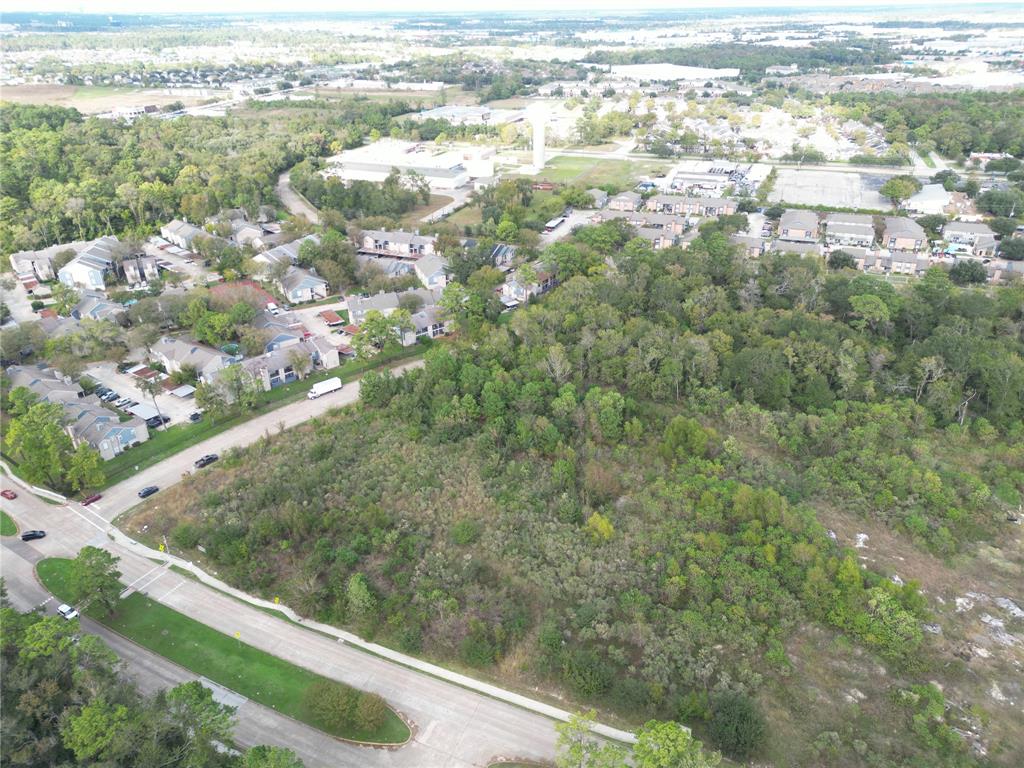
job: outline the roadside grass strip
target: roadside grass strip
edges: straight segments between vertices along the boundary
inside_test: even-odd
[[[402,744],[410,738],[410,729],[389,706],[382,725],[374,731],[365,730],[354,724],[338,725],[326,722],[309,708],[307,690],[315,684],[345,687],[340,683],[323,677],[244,643],[240,639],[223,634],[135,591],[120,602],[114,616],[105,616],[101,610],[85,608],[83,613],[136,643],[247,698],[338,738],[359,742],[392,745]],[[60,599],[68,602],[70,559],[48,557],[37,564],[37,573],[44,586]]]

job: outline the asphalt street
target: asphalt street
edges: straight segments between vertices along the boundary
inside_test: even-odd
[[[499,757],[549,761],[554,755],[555,734],[552,719],[379,657],[343,641],[274,616],[145,557],[142,548],[113,540],[109,522],[138,502],[137,489],[152,483],[166,488],[191,470],[195,456],[252,443],[267,431],[297,424],[358,399],[358,383],[351,383],[334,395],[288,405],[226,432],[169,459],[108,490],[97,504],[86,508],[74,501],[64,505],[47,503],[3,478],[4,487],[16,487],[19,496],[3,505],[22,530],[39,527],[49,533],[45,539],[26,543],[13,536],[0,541],[0,568],[13,603],[23,610],[41,605],[50,612],[57,606],[34,577],[34,564],[44,557],[72,556],[85,545],[105,547],[118,557],[125,584],[226,634],[240,633],[242,641],[326,676],[381,694],[414,724],[414,739],[399,749],[371,749],[343,743],[248,701],[237,710],[239,743],[275,743],[297,750],[309,766],[405,766],[420,768],[465,768],[486,765]],[[193,678],[189,672],[119,637],[112,644],[147,691]],[[110,638],[110,633],[86,619],[85,629]],[[422,364],[418,361],[401,366],[402,370]]]
[[[152,485],[165,489],[178,482],[187,474],[195,471],[194,461],[205,454],[214,453],[221,454],[232,448],[250,445],[268,433],[277,433],[282,427],[287,428],[300,424],[334,409],[355,403],[359,396],[359,381],[346,383],[342,390],[311,400],[304,399],[281,407],[261,415],[206,440],[139,472],[133,476],[103,491],[103,499],[91,505],[90,510],[109,522],[140,502],[137,494],[140,489]],[[422,361],[416,360],[391,369],[397,375],[406,370],[422,366]]]

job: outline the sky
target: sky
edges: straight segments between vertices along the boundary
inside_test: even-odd
[[[778,7],[838,8],[877,5],[955,6],[962,11],[974,4],[969,0],[783,0],[661,0],[492,0],[483,4],[478,0],[376,0],[371,4],[346,0],[298,0],[284,4],[277,0],[151,0],[143,5],[135,0],[5,0],[3,4],[10,11],[110,13],[210,13],[343,12],[347,10],[364,13],[369,10],[385,12],[471,12],[508,10],[523,11],[551,11],[561,9],[573,11],[596,10],[622,10],[749,7],[769,8]]]

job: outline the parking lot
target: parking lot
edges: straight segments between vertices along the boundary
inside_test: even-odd
[[[127,374],[118,373],[113,363],[98,363],[86,369],[85,374],[98,383],[113,390],[122,396],[152,406],[152,398],[137,387],[135,378]],[[156,396],[160,413],[171,418],[170,424],[186,423],[189,414],[197,409],[193,397],[181,398],[168,394],[161,394]]]
[[[842,208],[857,208],[888,211],[892,207],[890,201],[877,192],[886,180],[887,176],[843,171],[830,171],[779,167],[774,187],[769,197],[771,202]]]

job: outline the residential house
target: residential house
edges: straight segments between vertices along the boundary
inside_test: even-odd
[[[216,349],[188,339],[180,339],[164,336],[151,346],[152,355],[165,367],[167,373],[172,374],[189,365],[196,370],[199,380],[205,383],[211,383],[218,372],[235,362],[236,359]]]
[[[826,216],[825,223],[826,229],[825,240],[828,245],[834,248],[856,247],[863,248],[870,248],[873,244],[875,235],[873,217],[865,214],[841,213],[831,213]]]
[[[823,256],[823,246],[816,242],[812,242],[780,239],[773,242],[769,249],[782,253],[792,253],[804,256],[810,255]]]
[[[58,271],[58,280],[67,286],[92,290],[103,290],[105,286],[105,278],[114,268],[114,253],[119,244],[117,237],[107,236],[94,240]]]
[[[517,251],[517,246],[509,244],[497,243],[492,250],[491,257],[494,266],[500,270],[506,271],[512,267]]]
[[[159,278],[159,268],[155,257],[136,257],[136,258],[123,259],[122,266],[128,286],[133,286],[158,280]]]
[[[163,238],[183,249],[192,250],[192,245],[196,237],[202,236],[207,234],[204,230],[189,223],[178,219],[175,219],[160,228],[160,233]]]
[[[125,314],[126,310],[124,305],[108,299],[104,294],[93,291],[84,291],[81,295],[78,303],[71,313],[72,317],[78,319],[107,320],[116,321],[119,316]]]
[[[57,244],[40,250],[15,252],[10,255],[9,259],[13,272],[20,276],[32,276],[40,281],[46,282],[56,278],[53,262],[57,255],[69,251],[76,255],[90,244],[89,242],[77,241],[64,244]]]
[[[735,214],[737,210],[737,205],[735,201],[723,198],[711,197],[694,197],[677,195],[659,194],[648,199],[646,207],[650,210],[668,214],[702,216],[718,216]]]
[[[356,260],[360,267],[372,266],[373,269],[379,269],[382,275],[391,279],[402,277],[413,272],[413,264],[410,260],[386,256],[378,256],[361,252],[356,254]]]
[[[818,215],[813,211],[798,209],[789,209],[784,212],[780,219],[778,233],[778,239],[791,242],[817,242],[819,235]]]
[[[264,391],[269,391],[274,388],[303,378],[313,370],[313,363],[306,345],[300,342],[296,345],[274,350],[257,357],[246,359],[240,364],[261,386]]]
[[[233,243],[238,246],[251,246],[256,249],[260,250],[266,247],[266,235],[268,234],[260,224],[252,223],[242,220],[237,220],[232,223],[232,233],[229,239]]]
[[[511,309],[527,302],[531,298],[546,292],[555,286],[558,282],[555,271],[550,265],[539,262],[533,262],[532,265],[537,279],[529,284],[522,283],[514,273],[510,275],[498,290],[500,299],[507,309]]]
[[[377,311],[386,317],[400,307],[403,297],[417,297],[421,305],[421,309],[437,305],[443,293],[441,289],[425,289],[411,289],[400,293],[396,292],[383,292],[366,297],[355,295],[347,296],[347,304],[350,321],[354,326],[360,326],[370,311]]]
[[[948,251],[960,255],[969,255],[979,258],[991,258],[995,253],[997,244],[993,230],[986,224],[982,222],[974,222],[954,221],[946,224],[942,229],[943,237],[949,245]]]
[[[52,403],[65,403],[77,400],[85,396],[84,391],[78,383],[43,364],[25,366],[14,365],[7,368],[6,373],[10,381],[11,389],[22,387],[27,388],[36,395],[39,400]]]
[[[298,267],[290,266],[278,281],[278,285],[285,296],[287,301],[291,303],[303,303],[326,298],[329,293],[328,282],[317,275],[311,270]]]
[[[364,230],[359,245],[359,250],[363,253],[404,258],[415,258],[436,254],[435,247],[436,237],[421,235],[415,232],[395,231]]]
[[[687,228],[687,219],[682,216],[656,212],[648,210],[622,211],[605,210],[595,213],[591,218],[592,223],[600,223],[616,219],[622,219],[632,226],[638,228],[657,229],[662,230],[672,235],[681,235]]]
[[[103,406],[95,396],[90,396],[81,400],[67,403],[64,409],[67,432],[76,446],[83,442],[95,449],[104,460],[110,460],[130,447],[137,445],[148,440],[148,428],[144,420],[134,416],[122,422],[119,414]]]
[[[758,258],[766,252],[767,243],[766,239],[757,234],[739,233],[733,233],[729,238],[732,243],[742,248],[744,255],[749,258]]]
[[[923,228],[916,222],[911,219],[903,217],[886,217],[883,239],[883,246],[892,251],[902,251],[917,252],[927,247],[927,236]]]
[[[639,193],[631,191],[625,191],[611,198],[607,201],[607,208],[611,210],[620,211],[637,211],[642,205],[642,197]]]
[[[410,344],[406,338],[402,339],[403,346],[409,346],[418,339],[427,338],[433,339],[447,334],[449,330],[447,320],[442,309],[436,306],[427,306],[419,311],[412,314],[411,318],[413,326],[412,334],[413,338]]]
[[[669,231],[663,228],[639,227],[636,230],[636,236],[646,241],[655,251],[673,246],[676,242],[675,236]]]
[[[269,336],[264,351],[267,352],[296,344],[310,335],[304,324],[298,316],[290,312],[282,312],[275,315],[265,309],[257,314],[252,323],[255,328],[266,331]]]
[[[298,265],[301,246],[308,241],[318,246],[320,242],[320,235],[310,234],[288,243],[282,244],[257,254],[253,258],[253,262],[261,265],[261,271],[266,275],[277,265],[282,264],[294,266]]]
[[[603,209],[608,202],[609,198],[608,193],[603,190],[597,188],[587,189],[587,193],[591,198],[593,202],[592,207],[596,209]]]
[[[431,254],[416,261],[414,265],[414,271],[424,287],[429,289],[442,288],[448,284],[448,262],[443,257]]]

